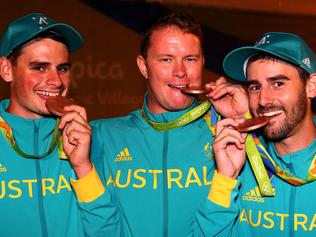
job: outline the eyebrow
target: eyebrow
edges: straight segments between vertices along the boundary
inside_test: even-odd
[[[28,64],[31,66],[40,66],[38,65],[42,66],[46,66],[50,64],[51,63],[45,62],[37,61],[33,61]]]
[[[68,62],[69,63],[64,63],[57,66],[59,67],[65,67],[65,66],[70,68],[72,64]]]
[[[273,77],[269,77],[266,79],[270,82],[272,82],[280,80],[288,80],[286,81],[290,80],[287,76],[280,74],[279,75],[271,76]],[[255,84],[259,84],[258,80],[249,80],[251,81],[247,81],[246,84],[248,85]]]
[[[165,53],[167,54],[161,53],[163,54],[157,54],[158,57],[162,57],[165,56],[170,57],[174,57],[174,55],[173,54]],[[183,56],[185,57],[201,57],[204,55],[198,54],[189,54],[187,55]]]
[[[201,57],[203,55],[199,54],[191,54],[187,55],[187,57]]]
[[[37,61],[33,61],[28,64],[31,66],[47,66],[51,64],[48,62]],[[68,67],[71,67],[71,63],[70,62],[66,62],[66,63],[59,64],[58,67],[66,67],[64,66]]]

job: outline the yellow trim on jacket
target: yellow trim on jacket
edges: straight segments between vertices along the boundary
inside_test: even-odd
[[[215,170],[211,187],[208,197],[209,200],[218,205],[228,208],[230,207],[231,194],[238,182],[236,179],[232,179],[219,174],[216,169]]]
[[[77,180],[70,178],[71,183],[74,189],[77,196],[79,202],[90,202],[95,200],[105,192],[105,189],[94,166],[93,167],[93,168],[89,174],[82,178],[78,180]]]

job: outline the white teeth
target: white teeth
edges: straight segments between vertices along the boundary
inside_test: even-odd
[[[172,84],[168,85],[173,88],[182,89],[186,88],[188,86],[186,85],[170,85]]]
[[[36,91],[37,94],[40,94],[46,96],[58,96],[60,93],[59,92],[55,92],[41,91]]]
[[[263,113],[264,116],[269,117],[270,117],[281,114],[282,112],[282,110],[278,110],[280,111],[273,111],[265,113]]]

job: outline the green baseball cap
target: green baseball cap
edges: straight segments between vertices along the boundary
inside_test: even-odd
[[[16,49],[20,46],[26,43],[36,36],[43,32],[48,31],[52,31],[56,32],[62,36],[65,40],[67,44],[69,51],[74,51],[80,48],[83,44],[83,39],[79,32],[69,25],[62,23],[58,23],[52,19],[46,16],[41,13],[33,13],[17,19],[9,24],[2,36],[0,43],[0,56],[8,56]]]
[[[258,54],[263,53],[273,56],[284,61],[298,66],[305,70],[310,74],[316,72],[316,60],[314,52],[312,50],[300,36],[289,33],[281,32],[268,32],[263,35],[255,44],[254,46],[247,46],[235,49],[226,55],[223,62],[223,67],[226,74],[232,79],[239,81],[247,81],[246,75],[247,63],[250,58]]]

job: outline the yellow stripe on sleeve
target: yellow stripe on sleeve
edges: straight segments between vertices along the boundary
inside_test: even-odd
[[[82,178],[78,180],[77,180],[70,178],[71,183],[74,189],[77,196],[79,202],[89,202],[93,201],[103,194],[105,191],[105,189],[94,166],[93,167],[93,168],[89,174]]]
[[[211,187],[208,197],[208,199],[218,205],[228,208],[230,207],[230,204],[231,194],[236,185],[237,185],[238,181],[221,175],[215,170]]]

